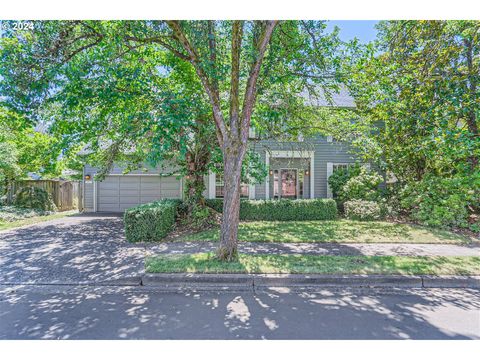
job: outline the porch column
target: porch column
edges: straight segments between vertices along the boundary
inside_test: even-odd
[[[266,180],[265,182],[266,186],[265,191],[265,199],[269,199],[270,198],[269,189],[269,181],[270,177],[269,172],[270,171],[269,166],[269,159],[270,157],[268,151],[266,151],[266,157],[265,162],[267,170]]]

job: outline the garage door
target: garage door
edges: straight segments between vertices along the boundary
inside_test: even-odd
[[[104,212],[122,212],[127,208],[165,198],[181,198],[181,181],[175,177],[145,176],[107,176],[104,181],[97,183],[97,211]]]

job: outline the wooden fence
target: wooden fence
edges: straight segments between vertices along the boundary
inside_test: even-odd
[[[12,182],[10,185],[7,195],[8,202],[11,203],[14,195],[23,187],[34,186],[44,190],[51,194],[53,200],[59,211],[76,210],[82,210],[82,194],[83,194],[81,181],[44,180],[43,180],[23,180]]]

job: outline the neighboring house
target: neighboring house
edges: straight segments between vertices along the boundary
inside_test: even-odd
[[[261,184],[242,184],[242,197],[253,199],[275,199],[286,198],[293,199],[324,198],[333,197],[326,180],[337,169],[355,163],[355,158],[349,151],[349,144],[334,141],[331,137],[319,136],[313,139],[302,140],[295,142],[283,142],[272,140],[255,140],[255,134],[251,131],[252,147],[264,160],[269,170],[267,176]],[[154,168],[139,169],[123,175],[123,168],[115,167],[103,181],[97,182],[92,180],[98,169],[85,164],[84,171],[84,211],[113,212],[124,211],[126,208],[164,198],[181,198],[183,193],[183,180],[178,176],[160,176],[161,174],[174,173],[174,169]],[[204,195],[208,198],[223,198],[223,179],[214,173],[210,173],[205,179],[206,183],[206,190]],[[344,89],[340,93],[334,94],[333,101],[336,106],[353,108],[355,105],[353,100]],[[329,106],[325,103],[317,103],[318,106]]]

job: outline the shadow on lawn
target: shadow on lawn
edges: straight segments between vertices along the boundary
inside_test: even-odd
[[[362,242],[367,243],[371,242],[400,243],[440,243],[444,242],[462,244],[467,244],[472,241],[468,237],[448,231],[423,227],[418,225],[383,222],[365,222],[357,221],[338,220],[334,221],[311,221],[279,222],[241,222],[239,229],[239,240],[243,242],[339,242]],[[217,241],[219,236],[219,228],[191,234],[175,239],[175,241]]]

